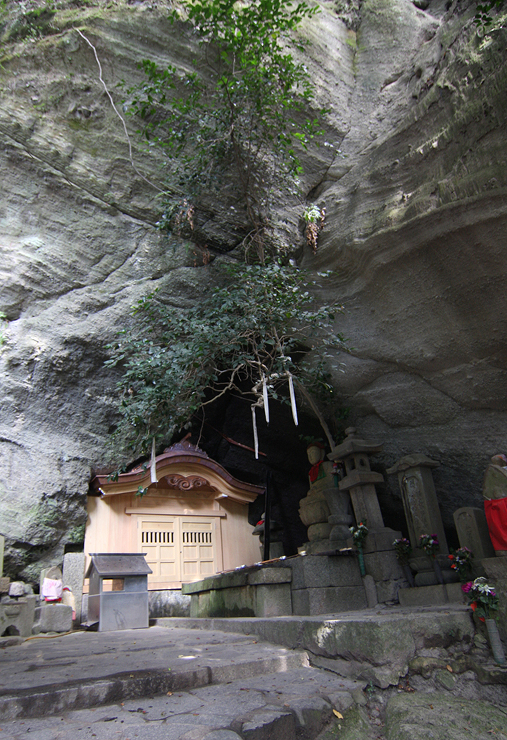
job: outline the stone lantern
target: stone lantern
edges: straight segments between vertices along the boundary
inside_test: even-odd
[[[401,533],[385,526],[379,504],[375,484],[384,481],[383,475],[370,469],[369,455],[382,451],[382,446],[356,437],[356,428],[349,427],[346,431],[347,438],[329,454],[328,458],[333,461],[343,461],[345,468],[345,476],[339,482],[340,491],[349,492],[354,513],[357,523],[364,522],[368,528],[369,532],[363,547],[366,572],[375,579],[379,602],[397,598],[398,589],[406,583],[395,553],[393,543],[395,539],[401,537]]]
[[[375,484],[384,481],[382,474],[372,471],[370,467],[369,455],[380,452],[383,446],[356,437],[356,429],[351,427],[346,429],[347,439],[329,454],[328,458],[333,461],[343,461],[345,468],[345,476],[339,483],[339,490],[350,492],[351,501],[357,523],[362,522],[366,523],[369,531],[367,542],[373,550],[393,550],[392,541],[402,534],[385,526],[377,497]]]

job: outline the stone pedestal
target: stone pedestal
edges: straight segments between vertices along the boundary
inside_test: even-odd
[[[301,520],[308,528],[308,537],[309,541],[328,539],[333,525],[328,524],[328,519],[330,512],[323,490],[317,490],[308,494],[305,498],[301,499],[300,504],[299,512]]]
[[[443,585],[439,584],[414,588],[401,588],[398,593],[400,605],[409,607],[435,606],[453,603],[460,604],[466,604],[466,598],[459,583],[451,583]]]
[[[350,527],[354,522],[354,518],[352,514],[350,497],[348,493],[340,491],[338,487],[324,489],[324,495],[330,511],[328,522],[332,527],[329,538],[335,548],[345,547],[346,543],[350,536]]]
[[[453,516],[460,544],[460,547],[466,547],[471,550],[476,561],[481,559],[495,557],[495,552],[489,535],[489,531],[484,511],[482,509],[471,507],[464,507],[455,511]]]
[[[51,632],[62,633],[72,630],[72,607],[61,604],[44,604],[35,609],[35,622],[33,628],[34,634]]]
[[[291,585],[292,574],[290,568],[275,568],[262,566],[262,569],[246,568],[239,571],[212,576],[201,581],[184,585],[181,593],[191,596],[190,617],[272,617],[292,614]]]

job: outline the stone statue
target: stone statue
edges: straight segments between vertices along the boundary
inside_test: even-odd
[[[310,488],[308,495],[334,485],[333,471],[333,463],[325,460],[325,446],[321,443],[313,443],[308,446],[307,451],[308,459],[312,467],[309,472],[309,478]]]
[[[484,507],[491,540],[497,555],[507,555],[507,457],[503,454],[497,454],[491,458],[491,461],[486,470],[483,487]]]
[[[309,472],[309,478],[310,488],[305,498],[301,499],[299,513],[302,521],[308,528],[308,537],[310,541],[328,539],[332,526],[328,522],[330,511],[324,495],[324,489],[333,486],[333,464],[324,460],[325,454],[325,446],[321,443],[311,443],[307,449],[308,458],[312,467]]]

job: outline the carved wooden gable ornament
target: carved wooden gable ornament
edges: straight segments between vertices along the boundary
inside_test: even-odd
[[[165,492],[175,491],[208,498],[228,498],[239,503],[247,504],[253,501],[263,491],[261,487],[239,481],[216,462],[209,458],[207,454],[186,439],[165,449],[163,453],[155,458],[155,464],[157,483],[151,483],[150,467],[146,465],[138,466],[128,473],[120,474],[117,481],[109,480],[107,475],[96,475],[92,481],[92,486],[97,495],[106,496],[131,493],[135,494],[139,488],[147,488],[150,494],[161,495]]]

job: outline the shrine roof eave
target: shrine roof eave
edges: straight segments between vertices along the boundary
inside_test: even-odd
[[[170,448],[155,458],[157,476],[158,480],[178,471],[203,474],[205,469],[209,476],[211,485],[215,485],[219,481],[222,493],[241,503],[248,503],[255,500],[257,496],[263,492],[265,488],[252,484],[243,482],[237,479],[218,463],[211,459],[202,451],[189,445],[189,449],[185,449],[179,444],[177,449]],[[92,480],[91,484],[97,494],[107,496],[129,493],[136,493],[139,487],[149,487],[151,483],[151,474],[149,465],[137,467],[128,473],[119,474],[117,480],[112,481],[108,475],[96,475]]]

